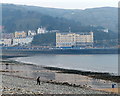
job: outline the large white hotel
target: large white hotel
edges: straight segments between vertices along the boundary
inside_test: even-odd
[[[89,47],[93,47],[94,38],[93,37],[93,32],[88,32],[84,33],[56,33],[56,47],[87,47],[85,46]]]

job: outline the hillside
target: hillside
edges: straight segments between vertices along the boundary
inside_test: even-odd
[[[3,14],[5,10],[4,9],[7,9],[7,11],[12,10],[26,11],[31,12],[31,11],[36,13],[36,11],[39,15],[39,13],[44,15],[49,16],[56,18],[62,18],[74,21],[80,22],[83,26],[88,25],[103,26],[101,27],[107,28],[113,31],[113,32],[117,32],[118,28],[117,29],[118,24],[118,20],[117,19],[118,15],[118,11],[117,8],[111,7],[110,7],[94,8],[82,10],[75,10],[63,9],[47,8],[42,7],[30,6],[17,5],[7,4],[3,4],[3,12]]]
[[[113,7],[108,7],[94,8],[82,10],[69,10],[61,9],[47,8],[31,7],[32,10],[35,10],[41,12],[41,13],[49,15],[55,17],[64,17],[64,18],[81,22],[81,24],[87,25],[91,25],[102,26],[111,30],[115,32],[119,31],[118,30],[117,25],[118,27],[118,9]]]
[[[41,34],[34,36],[34,38],[31,44],[36,46],[40,45],[41,46],[55,46],[56,40],[56,34],[54,33],[49,33],[45,34]]]
[[[28,30],[37,30],[38,27],[43,26],[47,28],[47,30],[53,30],[68,31],[69,26],[71,26],[74,31],[79,31],[81,30],[82,32],[82,28],[87,29],[83,27],[82,27],[80,22],[77,22],[72,20],[68,20],[64,18],[54,17],[47,15],[45,15],[41,13],[34,11],[30,11],[26,9],[22,9],[21,6],[19,9],[19,6],[11,5],[7,5],[9,6],[5,5],[5,7],[3,4],[2,13],[2,23],[5,28],[4,29],[5,32],[9,33],[14,32],[18,30],[18,31],[23,30],[27,31]]]
[[[69,20],[65,18],[61,17],[54,17],[46,14],[46,15],[37,11],[36,9],[36,11],[31,9],[31,6],[29,10],[28,8],[29,8],[28,6],[24,6],[23,8],[23,6],[11,5],[3,5],[2,10],[2,23],[5,28],[4,27],[4,32],[11,33],[16,32],[14,31],[18,31],[25,30],[23,31],[33,30],[37,30],[38,27],[42,26],[46,27],[47,30],[60,30],[60,32],[67,32],[69,31],[69,27],[71,27],[71,31],[74,32],[80,32],[91,31],[91,29],[98,29],[98,27],[93,27],[95,28],[88,26],[86,26],[82,24],[81,23],[71,19]]]

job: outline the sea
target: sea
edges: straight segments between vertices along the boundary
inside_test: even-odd
[[[97,54],[81,55],[73,55],[67,54],[69,55],[63,54],[65,55],[47,54],[49,55],[45,54],[38,54],[40,55],[36,54],[38,55],[34,55],[26,57],[16,57],[11,59],[17,61],[21,62],[33,64],[42,66],[55,67],[69,69],[84,71],[101,72],[105,72],[116,75],[119,75],[119,63],[118,65],[119,61],[119,59],[118,61],[119,57],[118,54]]]

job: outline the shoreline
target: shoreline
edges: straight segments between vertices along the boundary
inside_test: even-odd
[[[106,72],[101,72],[87,71],[81,70],[69,69],[56,67],[52,67],[40,65],[38,65],[27,63],[17,61],[13,60],[7,58],[7,60],[17,63],[22,64],[35,66],[39,66],[44,68],[45,69],[53,71],[60,71],[57,73],[64,73],[71,74],[75,74],[87,76],[97,79],[108,80],[118,83],[120,83],[120,78],[119,80],[120,76],[110,73]]]
[[[17,66],[20,67],[20,66],[23,66],[23,68],[25,67],[26,68],[26,67],[29,67],[32,68],[32,70],[28,70],[28,72],[25,70],[25,72],[24,72],[24,69],[21,70],[19,70],[18,69],[15,72],[13,69],[12,71],[8,70],[8,71],[1,71],[1,72],[11,76],[13,75],[13,76],[16,76],[17,77],[17,76],[24,79],[24,78],[33,79],[35,80],[34,77],[31,77],[31,75],[29,76],[29,74],[34,73],[36,74],[36,72],[40,74],[42,73],[43,75],[41,75],[42,77],[41,77],[42,78],[41,82],[43,82],[43,81],[47,80],[46,83],[55,84],[55,85],[60,85],[61,86],[62,85],[63,86],[64,85],[64,86],[70,86],[70,87],[74,87],[75,88],[76,87],[76,88],[83,88],[84,89],[84,88],[87,88],[91,90],[96,90],[93,88],[93,89],[91,89],[91,86],[89,86],[89,84],[87,84],[85,82],[91,81],[91,78],[93,78],[93,79],[99,79],[93,76],[97,76],[102,74],[103,77],[105,75],[105,76],[110,76],[108,73],[84,72],[84,71],[78,71],[78,70],[68,70],[69,69],[53,68],[53,67],[38,66],[38,65],[30,64],[30,63],[22,63],[23,62],[13,61],[13,60],[9,60],[9,59],[3,60],[4,66],[5,67],[5,64],[9,64],[13,66]],[[79,81],[79,79],[76,79],[75,81],[69,81],[70,77],[74,79],[74,78],[78,78],[79,77],[81,80],[78,84],[76,80],[78,80]],[[23,76],[24,73],[26,73],[26,72],[29,73],[28,75],[25,75]],[[108,82],[108,81],[101,81],[101,80],[97,82]],[[63,77],[65,80],[61,80]],[[50,79],[51,78],[51,76],[53,77],[53,79]],[[84,82],[84,80],[88,80]],[[104,90],[100,90],[104,92]],[[22,75],[19,75],[19,74],[22,74]],[[46,78],[44,78],[44,75]],[[30,76],[31,78],[29,78]],[[54,78],[56,79],[54,80]],[[54,75],[51,75],[54,74]],[[55,76],[55,77],[52,76]],[[106,79],[109,80],[109,79]],[[14,69],[14,67],[13,68]],[[13,74],[11,75],[11,74]],[[93,75],[93,74],[95,74]],[[45,72],[45,73],[44,72]],[[44,73],[44,74],[43,73]],[[89,73],[89,74],[88,73]],[[43,78],[42,78],[43,77]],[[67,77],[67,78],[66,77]],[[66,79],[65,78],[66,78]],[[113,78],[112,78],[113,79]],[[103,79],[104,80],[104,79]],[[83,81],[82,80],[83,80]],[[81,83],[80,83],[81,82]]]
[[[75,74],[87,76],[97,79],[109,80],[117,83],[120,83],[120,78],[119,80],[120,76],[111,75],[110,73],[103,72],[99,72],[85,71],[77,70],[71,69],[67,69],[55,67],[43,67],[43,68],[54,71],[58,71],[58,73],[62,73]]]
[[[32,94],[37,95],[38,95],[42,94],[40,95],[44,94],[43,95],[47,94],[51,95],[50,94],[58,95],[56,94],[66,94],[66,95],[72,94],[76,95],[74,94],[95,94],[93,95],[101,94],[101,95],[103,94],[117,96],[117,94],[113,92],[107,92],[103,90],[98,90],[90,89],[83,87],[74,85],[70,85],[70,84],[66,82],[66,83],[53,82],[49,81],[45,82],[46,81],[41,81],[40,87],[39,85],[36,85],[36,81],[32,79],[28,78],[19,77],[13,76],[3,75],[4,82],[3,83],[3,90],[2,95],[8,95],[6,94],[11,95],[9,94],[14,95],[18,95],[16,94],[20,95],[24,94],[29,95],[29,94],[34,95]],[[4,83],[7,81],[8,83],[9,81],[9,85]],[[7,79],[8,77],[9,79],[9,80]],[[22,83],[23,85],[23,86],[21,85]]]
[[[58,73],[63,73],[72,74],[76,74],[86,76],[97,79],[108,80],[112,81],[113,82],[120,83],[120,78],[119,80],[120,76],[115,75],[107,72],[98,72],[88,71],[80,70],[70,69],[55,67],[51,67],[40,65],[36,65],[34,64],[21,62],[13,60],[6,58],[7,61],[8,59],[8,63],[11,62],[20,64],[27,65],[36,66],[37,67],[38,66],[48,70],[54,71]]]
[[[71,84],[68,82],[60,82],[53,80],[46,80],[42,78],[40,79],[41,83],[41,85],[40,86],[36,85],[36,79],[32,77],[26,76],[22,72],[22,76],[16,73],[21,73],[20,69],[18,72],[12,72],[15,70],[11,70],[5,69],[8,70],[8,72],[1,72],[0,73],[2,73],[3,81],[2,80],[3,84],[2,83],[3,90],[3,94],[82,94],[86,93],[88,94],[93,93],[98,94],[96,93],[101,94],[110,94],[112,93],[108,93],[103,91],[98,91],[94,90],[84,87],[73,84]],[[3,65],[7,64],[14,66],[19,66],[17,67],[23,66],[23,67],[27,65],[27,67],[31,67],[34,68],[39,67],[31,64],[21,63],[20,63],[12,61],[6,61],[6,59],[3,63]],[[38,68],[39,72],[37,73],[40,73],[40,71],[44,71]],[[31,70],[33,71],[38,70],[34,69],[36,70]]]

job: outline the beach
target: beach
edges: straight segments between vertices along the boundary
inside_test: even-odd
[[[98,79],[90,76],[72,73],[69,73],[64,70],[53,70],[49,68],[44,66],[40,66],[27,63],[22,63],[5,59],[6,60],[2,60],[2,69],[0,72],[0,73],[2,76],[2,94],[108,94],[108,95],[110,94],[114,96],[119,92],[115,91],[110,91],[104,90],[104,89],[111,87],[111,85],[113,82],[109,80]],[[41,85],[36,85],[36,79],[39,75],[40,76]],[[97,84],[106,85],[102,87],[104,88],[98,88],[95,86]],[[95,83],[96,81],[96,84],[91,84],[94,83]],[[96,76],[97,78],[97,75]]]

